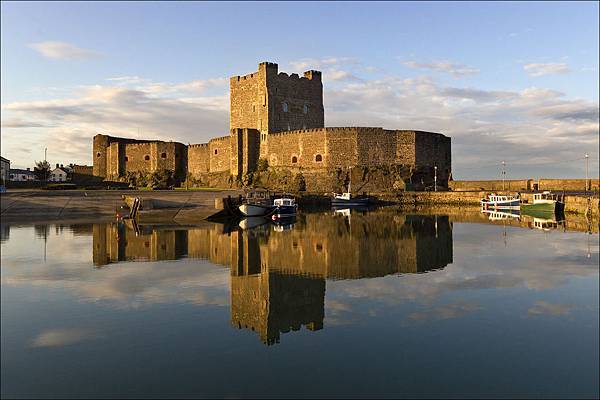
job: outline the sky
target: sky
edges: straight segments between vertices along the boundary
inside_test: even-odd
[[[229,132],[229,77],[255,72],[260,61],[278,62],[280,71],[299,74],[310,69],[323,70],[325,126],[379,126],[389,129],[409,129],[439,132],[452,137],[453,179],[500,179],[502,160],[506,162],[507,178],[585,178],[585,153],[589,154],[589,174],[598,178],[599,117],[599,2],[92,2],[1,2],[1,155],[11,160],[11,168],[31,167],[47,153],[49,163],[92,164],[92,137],[96,134],[202,143]]]

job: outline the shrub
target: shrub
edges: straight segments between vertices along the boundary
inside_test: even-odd
[[[258,172],[266,172],[269,167],[268,162],[266,159],[262,158],[260,158],[257,163],[257,168],[256,168]]]
[[[302,173],[299,173],[295,175],[293,183],[293,189],[297,192],[301,192],[306,191],[306,184],[305,179]]]

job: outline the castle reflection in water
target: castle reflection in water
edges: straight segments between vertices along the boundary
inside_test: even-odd
[[[93,226],[93,262],[98,267],[121,261],[152,261],[180,259],[185,257],[206,259],[213,263],[231,267],[231,323],[235,326],[256,331],[265,345],[278,343],[282,333],[300,329],[302,325],[311,330],[323,329],[326,279],[354,279],[380,277],[391,274],[424,272],[445,267],[452,262],[452,226],[447,216],[404,215],[372,212],[368,216],[359,214],[344,215],[325,213],[300,214],[292,229],[280,231],[269,223],[250,230],[228,229],[219,224],[203,227],[144,227],[134,230],[120,224],[97,224]]]

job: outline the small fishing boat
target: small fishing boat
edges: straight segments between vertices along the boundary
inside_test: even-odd
[[[238,207],[240,212],[243,216],[248,217],[269,216],[274,212],[276,208],[272,206],[256,204],[243,204]]]
[[[498,195],[491,193],[488,197],[481,200],[481,204],[482,210],[519,210],[520,206],[520,200],[519,196],[511,195]]]
[[[564,201],[561,195],[555,194],[548,191],[543,191],[545,192],[533,194],[533,203],[525,203],[521,204],[521,211],[525,214],[535,217],[550,219],[564,210]]]
[[[347,207],[352,206],[366,206],[371,202],[368,196],[361,195],[354,197],[349,191],[344,193],[339,194],[335,193],[331,201],[332,206],[337,207],[343,206]]]
[[[267,191],[259,190],[255,190],[246,194],[244,202],[238,207],[239,212],[246,217],[269,216],[275,211],[276,207],[274,207],[271,201],[271,194]]]
[[[297,212],[297,205],[294,198],[288,197],[283,197],[274,200],[273,205],[275,209],[273,216],[279,218],[284,217],[295,216]]]
[[[367,206],[370,202],[369,197],[364,195],[352,196],[351,189],[351,179],[352,173],[349,174],[348,188],[346,192],[338,194],[339,193],[333,193],[333,197],[331,201],[332,207],[346,207],[363,206]]]

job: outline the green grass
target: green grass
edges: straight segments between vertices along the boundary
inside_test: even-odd
[[[191,187],[188,189],[187,189],[184,187],[175,187],[175,190],[182,191],[187,191],[185,190],[192,191],[218,191],[231,190],[233,189],[226,188],[222,188],[202,187]]]

